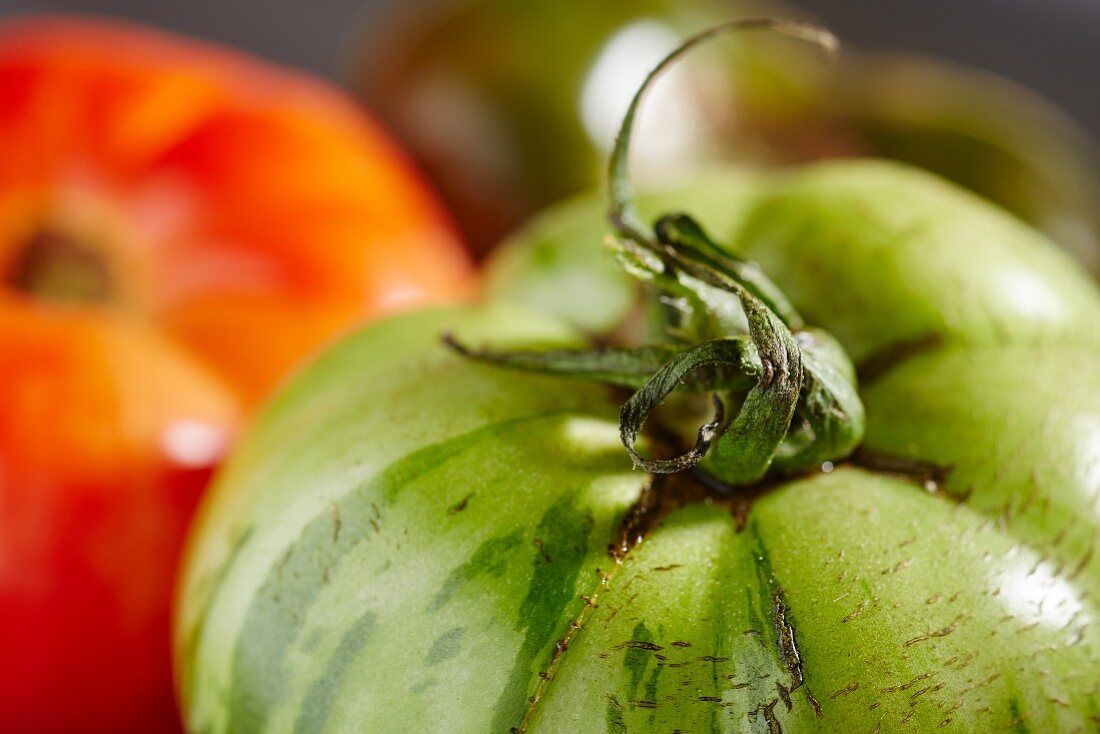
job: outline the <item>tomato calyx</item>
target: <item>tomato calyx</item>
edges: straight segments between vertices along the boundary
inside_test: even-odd
[[[17,252],[5,278],[8,285],[16,291],[37,300],[70,304],[105,304],[112,300],[114,293],[114,278],[106,258],[95,248],[86,246],[75,238],[55,230],[44,228],[35,233]]]
[[[838,342],[823,330],[809,328],[787,298],[755,262],[718,243],[688,214],[672,213],[660,217],[650,231],[635,211],[629,183],[628,155],[635,116],[642,97],[659,73],[693,46],[727,31],[769,29],[813,43],[830,52],[837,44],[828,31],[782,20],[763,18],[736,21],[712,28],[686,40],[650,72],[630,102],[610,158],[610,221],[615,231],[606,242],[624,269],[647,287],[656,322],[652,326],[659,343],[637,347],[539,352],[473,351],[446,337],[447,344],[471,358],[519,369],[595,381],[635,390],[620,411],[620,437],[635,466],[655,474],[674,474],[699,467],[726,486],[756,486],[770,474],[784,476],[810,471],[850,455],[862,440],[865,420],[850,360]],[[674,458],[645,458],[635,447],[646,421],[667,398],[678,392],[710,392],[714,416],[698,427],[692,448]]]
[[[838,342],[825,332],[809,329],[781,290],[755,264],[732,249],[718,245],[693,218],[676,212],[659,218],[649,234],[636,211],[631,194],[628,161],[634,122],[643,94],[662,71],[693,47],[726,32],[766,29],[815,44],[826,54],[838,48],[836,38],[823,29],[778,19],[762,18],[735,21],[708,29],[686,40],[651,70],[631,100],[611,155],[609,171],[610,220],[618,236],[610,243],[627,271],[654,286],[663,302],[677,304],[681,313],[665,324],[665,332],[694,344],[669,361],[624,406],[619,420],[623,442],[638,467],[654,472],[679,471],[705,461],[704,468],[720,481],[733,486],[756,485],[774,467],[782,475],[807,471],[849,455],[863,438],[864,415],[850,361]],[[740,399],[740,410],[727,422],[718,408],[714,420],[700,428],[694,449],[671,462],[642,460],[632,446],[647,417],[677,386],[684,371],[725,363],[756,382],[744,395],[731,391],[732,385],[715,385],[715,407]],[[729,315],[739,311],[747,323],[747,334],[739,334]],[[701,337],[718,332],[718,341],[698,342]]]

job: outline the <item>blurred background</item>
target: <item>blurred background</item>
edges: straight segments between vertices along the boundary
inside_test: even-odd
[[[920,51],[1003,74],[1039,91],[1068,110],[1100,136],[1100,6],[1095,0],[814,0],[800,3],[844,40],[863,47]],[[140,20],[174,30],[233,45],[345,82],[364,29],[383,20],[389,10],[400,7],[412,12],[446,4],[437,0],[79,0],[1,0],[0,14],[53,11],[104,14]]]
[[[717,20],[765,12],[823,23],[846,44],[841,63],[826,72],[812,53],[788,41],[748,40],[689,65],[650,106],[670,112],[642,111],[639,174],[645,184],[661,182],[699,162],[718,158],[753,164],[780,165],[839,155],[878,155],[904,160],[936,171],[994,200],[1052,235],[1095,272],[1100,271],[1096,140],[1100,131],[1100,4],[1090,0],[818,0],[797,4],[760,0],[639,0],[565,3],[534,0],[347,0],[1,0],[0,14],[57,10],[128,18],[258,53],[277,62],[321,74],[350,89],[399,138],[442,195],[473,251],[481,256],[534,211],[558,199],[599,183],[614,129],[639,76],[682,36]]]
[[[1100,4],[1095,0],[817,0],[801,3],[845,41],[867,48],[897,48],[928,53],[999,73],[1039,90],[1080,119],[1097,135],[1100,130]],[[152,23],[170,29],[245,48],[282,63],[300,67],[345,83],[365,27],[384,18],[391,6],[414,11],[445,3],[431,0],[221,0],[0,0],[0,15],[49,11],[105,14]]]
[[[1,0],[0,14],[52,11],[123,17],[249,50],[275,61],[323,75],[352,90],[395,132],[441,192],[473,249],[482,254],[537,208],[597,182],[610,136],[635,76],[611,81],[612,93],[593,85],[607,84],[608,62],[638,72],[685,34],[717,19],[768,11],[822,23],[843,39],[848,60],[863,50],[882,54],[849,63],[825,76],[808,57],[769,41],[743,52],[719,72],[692,71],[691,76],[712,88],[670,96],[670,106],[679,107],[681,135],[723,143],[688,146],[642,140],[638,148],[679,164],[716,155],[752,163],[782,164],[835,155],[869,154],[900,158],[935,170],[1001,203],[1048,232],[1096,269],[1095,215],[1089,215],[1096,190],[1092,149],[1100,127],[1100,4],[1089,0],[941,0],[934,1],[820,0],[798,4],[734,0],[637,0],[597,3],[494,0],[472,4],[464,0],[234,0]],[[993,72],[1041,94],[1051,106],[971,73]],[[600,122],[581,108],[584,93],[612,99]],[[646,18],[657,23],[633,36],[615,36]],[[923,56],[959,64],[945,69],[924,63]],[[553,135],[558,142],[549,161],[544,141]],[[713,90],[731,79],[737,94]],[[714,121],[736,108],[741,119]],[[649,168],[656,178],[666,175],[667,165]],[[599,56],[621,41],[613,59]],[[652,125],[669,130],[667,118]]]

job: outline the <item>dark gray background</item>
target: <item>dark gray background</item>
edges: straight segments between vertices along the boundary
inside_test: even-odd
[[[1068,109],[1100,138],[1100,0],[802,0],[801,5],[834,30],[843,40],[861,46],[925,51],[1004,74],[1033,88]],[[110,15],[141,20],[178,31],[239,46],[284,63],[308,69],[340,81],[347,79],[355,45],[361,42],[382,6],[395,3],[425,5],[432,0],[0,0],[0,16],[23,12],[60,11]],[[591,2],[603,0],[556,0],[560,2]]]

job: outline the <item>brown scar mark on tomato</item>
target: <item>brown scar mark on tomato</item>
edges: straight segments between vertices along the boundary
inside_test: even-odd
[[[912,558],[908,558],[899,562],[893,566],[882,570],[880,575],[891,575],[904,570],[910,565],[913,559]]]
[[[1073,581],[1078,577],[1089,564],[1093,558],[1095,549],[1095,545],[1090,545],[1080,560],[1075,566],[1071,573],[1067,576],[1067,580]]]
[[[967,668],[976,658],[979,653],[975,650],[968,653],[959,663],[958,657],[953,657],[949,663],[945,663],[945,666],[953,665],[957,671]]]
[[[540,556],[545,563],[550,564],[552,561],[544,546],[544,542],[541,538],[535,537],[531,541],[538,551]]]
[[[674,564],[676,563],[666,565],[654,567],[651,570],[655,572],[665,572],[677,569],[683,567],[683,564]]]
[[[467,508],[469,501],[473,498],[475,493],[471,493],[467,495],[457,503],[448,508],[447,514],[451,516],[455,515],[463,511]]]
[[[792,709],[792,701],[790,695],[790,691],[784,686],[782,682],[776,681],[775,684],[779,696],[789,713]]]
[[[903,479],[921,486],[925,491],[952,499],[964,504],[969,496],[969,492],[962,495],[950,494],[940,492],[954,468],[914,458],[883,453],[860,447],[848,460],[851,464],[871,472]]]
[[[701,702],[723,703],[723,698],[715,696],[700,696],[696,699]]]
[[[674,641],[670,644],[675,647],[680,647],[682,648],[691,647],[691,643],[684,641]]]
[[[954,632],[967,618],[963,616],[959,616],[951,624],[937,630],[931,631],[911,638],[903,643],[903,647],[910,647],[919,643],[927,641],[931,639],[945,637]]]
[[[338,503],[332,501],[331,506],[331,515],[333,527],[333,532],[332,541],[335,545],[338,541],[342,526],[339,507]]]
[[[651,651],[660,651],[664,649],[662,646],[652,642],[631,640],[616,645],[613,649],[617,650],[628,649],[637,649]]]
[[[626,602],[626,603],[616,607],[614,609],[608,616],[605,622],[610,623],[623,609],[630,608],[641,592],[635,592]]]
[[[783,600],[783,591],[777,583],[773,589],[772,597],[774,626],[779,654],[785,665],[790,676],[790,687],[785,687],[777,683],[780,695],[790,711],[789,693],[803,687],[808,701],[818,717],[822,716],[821,706],[805,683],[802,658],[797,646],[795,630],[788,617],[790,609]]]
[[[636,501],[626,512],[621,522],[617,541],[609,547],[609,553],[617,561],[621,561],[650,532],[657,521],[661,502],[661,489],[667,482],[668,475],[651,476],[643,487]]]
[[[858,384],[862,387],[866,387],[910,359],[935,350],[943,345],[943,339],[937,334],[927,334],[920,336],[888,344],[864,359],[857,367]]]
[[[863,600],[854,610],[841,619],[841,623],[847,623],[863,614],[871,605],[871,600]]]
[[[832,701],[842,696],[845,696],[859,689],[860,684],[857,682],[851,684],[832,693],[829,697]]]
[[[990,676],[984,680],[961,689],[956,696],[960,699],[964,696],[972,692],[988,685],[1001,677],[1002,674],[998,672]]]
[[[632,705],[638,708],[651,709],[657,709],[657,701],[641,700],[636,700],[631,702]]]
[[[774,713],[774,709],[780,700],[774,698],[769,704],[761,704],[749,712],[750,716],[762,715],[768,728],[768,734],[782,734],[782,728]]]
[[[905,691],[922,681],[934,676],[935,672],[930,671],[918,675],[906,683],[898,685],[888,686],[880,689],[882,692],[887,693],[898,691]]]
[[[749,513],[751,506],[751,500],[747,498],[741,497],[735,500],[731,513],[734,521],[735,530],[739,532],[743,531],[746,526]]]

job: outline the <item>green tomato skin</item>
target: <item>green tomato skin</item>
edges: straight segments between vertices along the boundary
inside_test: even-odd
[[[1087,534],[1095,543],[1096,502],[1080,517],[1064,564],[1056,537],[1003,528],[997,503],[931,494],[910,482],[846,467],[788,484],[756,501],[741,524],[730,507],[695,503],[674,512],[619,564],[606,551],[646,478],[631,469],[618,441],[614,403],[601,391],[463,362],[436,343],[444,329],[500,345],[560,343],[568,334],[510,309],[429,312],[373,326],[332,351],[295,381],[260,422],[207,503],[189,555],[176,643],[187,728],[194,732],[507,731],[768,731],[773,722],[784,731],[991,731],[1011,725],[1026,731],[1089,731],[1100,714],[1096,568],[1079,553]],[[1100,369],[1047,373],[1042,398],[1100,394]],[[1050,497],[1075,496],[1088,477],[1060,478],[1063,455],[1038,452],[1029,465],[1045,477]],[[954,446],[958,477],[994,473],[1000,461],[982,442]],[[1075,446],[1100,442],[1100,407],[1065,403],[1094,421]],[[778,641],[789,624],[805,682],[795,689],[794,668]],[[1009,421],[1017,403],[995,392],[988,421]],[[946,365],[926,379],[942,391],[965,373]],[[1029,373],[1027,362],[1001,362],[1010,378]],[[792,690],[788,712],[779,687]]]
[[[1100,723],[1100,554],[1096,553],[1100,512],[1100,301],[1084,276],[1025,228],[983,207],[912,172],[873,164],[832,164],[761,189],[730,229],[737,243],[751,225],[774,240],[770,273],[855,354],[873,355],[931,329],[939,344],[900,356],[863,385],[869,427],[863,451],[934,462],[949,471],[938,487],[848,464],[759,491],[671,508],[625,556],[611,556],[649,478],[632,468],[618,438],[618,398],[603,389],[466,362],[440,344],[440,334],[451,330],[468,344],[499,349],[574,344],[574,329],[509,304],[417,313],[368,327],[329,351],[288,385],[262,415],[207,497],[188,551],[176,624],[177,681],[190,732],[693,732],[1094,732]],[[1059,308],[1028,311],[996,288],[1002,273],[1027,273]],[[826,177],[865,177],[866,187],[884,191],[884,204],[856,185],[826,187]],[[913,268],[908,301],[898,296],[901,263]],[[801,222],[798,242],[780,239],[786,217]],[[850,255],[852,268],[819,269]],[[954,236],[935,216],[952,213]]]
[[[1100,533],[1095,530],[1100,519],[1100,359],[1095,351],[1073,346],[1049,346],[1039,350],[1028,347],[953,349],[917,356],[864,388],[864,400],[870,419],[863,450],[928,462],[950,469],[941,493],[989,516],[1010,535],[1043,551],[1043,562],[1061,571],[1094,598],[1099,598]],[[986,461],[971,459],[979,446]],[[1011,396],[1011,410],[1004,409],[1005,396]]]
[[[957,186],[911,166],[873,159],[849,159],[800,167],[787,172],[713,172],[689,183],[639,197],[639,208],[646,218],[678,208],[698,217],[715,239],[759,262],[766,274],[784,291],[809,324],[822,325],[839,339],[858,367],[916,346],[939,342],[973,344],[1064,342],[1100,345],[1100,296],[1094,282],[1078,265],[1032,228]],[[586,331],[602,332],[629,312],[630,281],[609,257],[593,248],[607,230],[604,200],[592,195],[562,203],[515,234],[488,263],[486,282],[490,297],[512,300],[567,320]],[[584,282],[592,290],[574,291],[571,286]],[[552,298],[553,293],[570,293],[571,298]]]
[[[912,344],[932,340],[978,344],[1067,341],[1100,344],[1100,296],[1094,283],[1076,264],[1041,235],[1009,215],[948,182],[914,168],[885,161],[848,161],[817,164],[776,178],[763,188],[755,206],[728,243],[760,263],[810,323],[824,325],[841,341],[857,366]]]

